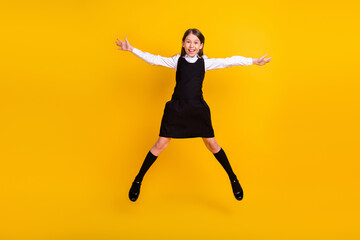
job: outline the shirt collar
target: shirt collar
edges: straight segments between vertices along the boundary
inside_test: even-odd
[[[188,56],[190,55],[185,54],[185,58],[191,59],[195,59],[200,58],[198,54],[197,54],[193,57]]]
[[[191,63],[195,63],[196,62],[199,57],[200,59],[200,56],[198,54],[193,57],[190,57],[190,56],[186,54],[184,57],[186,60],[187,61]]]

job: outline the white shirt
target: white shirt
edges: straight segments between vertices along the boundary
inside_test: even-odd
[[[203,55],[205,67],[205,71],[214,69],[225,68],[233,66],[245,66],[253,64],[252,58],[250,58],[239,56],[235,56],[224,58],[209,58],[205,55]],[[159,55],[154,55],[147,52],[144,52],[134,47],[132,51],[138,57],[152,65],[159,65],[175,69],[176,72],[177,64],[178,60],[182,55],[178,54],[172,57],[163,57]],[[184,58],[189,62],[192,63],[196,62],[197,59],[200,58],[198,55],[191,57],[186,54]]]

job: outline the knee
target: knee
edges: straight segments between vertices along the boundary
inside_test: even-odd
[[[213,153],[217,153],[221,148],[218,143],[217,143],[215,139],[204,139],[204,142],[207,148]]]
[[[165,139],[167,140],[158,140],[155,144],[155,148],[159,149],[160,150],[164,150],[168,145],[170,141],[170,139]]]

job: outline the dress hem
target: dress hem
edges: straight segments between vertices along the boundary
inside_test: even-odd
[[[184,137],[178,136],[166,136],[158,135],[162,137],[173,138],[180,139],[191,138],[195,138],[199,137],[204,138],[212,138],[216,137],[214,135],[210,136],[188,136]]]

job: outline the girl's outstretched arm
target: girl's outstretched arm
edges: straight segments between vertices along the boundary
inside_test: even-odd
[[[179,54],[175,56],[171,57],[163,57],[159,55],[154,55],[146,52],[142,52],[142,51],[130,45],[130,44],[127,39],[127,37],[125,37],[125,42],[122,41],[118,39],[116,40],[120,41],[115,43],[120,47],[119,49],[127,51],[131,51],[133,53],[138,57],[152,65],[158,65],[176,69],[176,67],[177,61],[180,55]]]
[[[205,64],[205,70],[211,70],[216,69],[225,68],[233,66],[246,66],[254,64],[261,65],[259,66],[263,65],[271,60],[271,58],[265,59],[266,53],[263,57],[259,58],[254,58],[239,56],[235,56],[224,58],[209,58],[205,55],[204,54]]]
[[[253,63],[253,59],[248,57],[239,56],[235,56],[224,58],[209,58],[205,55],[203,56],[205,63],[205,71],[210,70],[225,68],[233,66],[245,66],[252,65]]]

